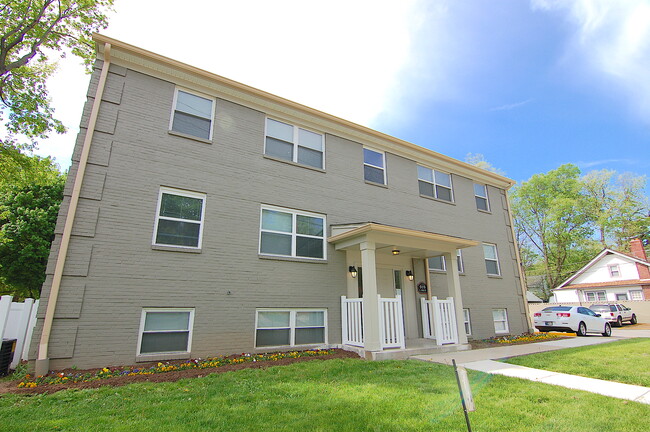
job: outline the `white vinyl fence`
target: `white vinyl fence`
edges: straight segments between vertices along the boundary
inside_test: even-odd
[[[14,369],[21,360],[26,360],[28,356],[29,348],[32,335],[36,322],[36,313],[38,308],[39,300],[28,298],[23,303],[13,302],[13,296],[2,296],[0,299],[0,339],[16,339],[17,342],[13,360],[9,368]]]

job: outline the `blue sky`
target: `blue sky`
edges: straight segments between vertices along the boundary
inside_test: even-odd
[[[521,181],[565,163],[575,163],[584,171],[603,168],[647,174],[650,170],[650,0],[401,0],[331,0],[326,2],[242,0],[238,2],[185,0],[182,11],[173,0],[116,0],[116,12],[104,34],[364,125],[464,161],[467,153],[479,153],[514,180]],[[49,83],[55,108],[71,132],[42,143],[38,154],[53,154],[64,169],[68,167],[88,80],[75,60],[67,59]]]

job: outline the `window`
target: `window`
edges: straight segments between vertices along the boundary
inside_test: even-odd
[[[642,300],[644,299],[643,292],[642,290],[632,290],[630,291],[629,292],[631,301],[632,300]]]
[[[466,335],[471,335],[471,327],[470,314],[470,310],[466,308],[463,309],[464,322],[464,326]]]
[[[483,245],[485,261],[487,273],[489,275],[500,275],[500,270],[499,265],[496,245],[484,243]]]
[[[324,166],[323,156],[324,152],[324,142],[323,135],[285,123],[268,118],[266,120],[266,130],[265,153],[266,155],[290,161],[299,164],[322,169]]]
[[[585,291],[584,293],[586,302],[587,301],[593,302],[598,301],[606,301],[606,295],[605,291]]]
[[[428,259],[429,263],[429,270],[438,271],[446,271],[446,264],[444,256],[441,255],[439,256],[432,257]],[[457,249],[457,257],[458,273],[464,273],[464,267],[462,257],[461,249]]]
[[[446,201],[453,202],[451,175],[449,174],[434,170],[418,165],[418,173],[419,193],[422,195],[431,197]]]
[[[205,194],[183,191],[164,187],[160,189],[155,225],[153,244],[197,249],[201,247],[201,243],[204,215]]]
[[[194,313],[194,309],[184,309],[144,309],[142,313],[140,328],[138,347],[138,355],[166,353],[189,353],[191,349],[191,343]]]
[[[364,179],[369,182],[381,184],[386,184],[385,165],[385,153],[376,151],[366,148],[363,149],[364,161]]]
[[[429,268],[430,270],[441,271],[446,271],[446,267],[445,263],[444,256],[440,255],[441,256],[432,257],[428,259],[429,263]]]
[[[495,333],[499,334],[504,333],[508,333],[509,331],[507,315],[507,309],[493,309],[492,311],[493,319],[494,323]]]
[[[319,344],[326,343],[326,310],[294,309],[287,310],[269,309],[267,310],[257,310],[256,323],[256,347],[289,346]]]
[[[621,300],[625,301],[629,300],[628,297],[627,293],[617,293],[616,295],[616,299],[617,301]]]
[[[262,207],[261,220],[260,253],[269,255],[319,259],[325,259],[326,245],[324,240],[325,228],[325,216],[316,214],[274,207]]]
[[[474,189],[476,205],[478,210],[489,211],[489,203],[487,191],[487,185],[478,184],[474,183]]]
[[[177,89],[174,98],[174,108],[171,121],[170,128],[173,131],[208,140],[212,140],[212,119],[214,116],[214,100],[185,90]]]
[[[612,265],[608,265],[609,272],[611,277],[620,277],[620,271],[619,266],[618,264],[614,264]]]

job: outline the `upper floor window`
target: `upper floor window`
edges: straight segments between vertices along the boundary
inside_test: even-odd
[[[619,266],[618,264],[608,265],[609,272],[611,277],[619,277],[620,275],[620,271]]]
[[[160,189],[156,217],[153,244],[158,245],[174,246],[200,249],[203,226],[204,214],[205,194],[179,190],[164,187]]]
[[[364,179],[369,182],[381,184],[386,184],[385,159],[385,153],[376,151],[366,148],[363,149],[364,161]]]
[[[474,189],[476,205],[478,210],[487,211],[491,210],[489,208],[489,203],[487,191],[487,186],[485,185],[474,183]]]
[[[325,216],[316,214],[275,207],[262,207],[260,241],[260,254],[304,258],[325,259],[326,247],[325,236]]]
[[[303,165],[322,169],[324,165],[323,157],[324,153],[324,142],[323,135],[285,123],[275,120],[267,118],[266,123],[266,130],[265,153],[266,155],[275,157]]]
[[[214,116],[214,100],[210,98],[203,96],[184,90],[177,89],[174,98],[174,107],[170,127],[171,130],[188,135],[208,140],[212,140],[212,120]]]
[[[450,174],[445,173],[418,165],[418,173],[419,193],[422,195],[431,197],[446,201],[452,202],[453,198],[451,178]]]
[[[497,249],[496,245],[484,243],[483,246],[485,261],[486,269],[488,275],[500,275],[500,271],[498,259]]]

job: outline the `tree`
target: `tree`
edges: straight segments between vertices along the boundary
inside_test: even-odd
[[[465,161],[470,164],[478,167],[485,170],[493,172],[500,175],[505,176],[505,172],[495,167],[489,162],[485,158],[483,154],[478,153],[474,154],[469,152],[466,156]]]
[[[629,239],[640,237],[648,232],[648,226],[650,222],[648,200],[644,193],[646,182],[646,177],[628,173],[617,175],[615,171],[609,170],[600,170],[587,173],[582,179],[583,186],[585,193],[589,198],[591,211],[595,215],[594,224],[599,234],[599,240],[603,246],[625,251],[629,250]]]
[[[37,139],[45,139],[50,132],[64,133],[65,129],[62,123],[54,117],[54,111],[50,104],[46,83],[47,78],[54,72],[57,64],[50,62],[50,56],[59,52],[62,58],[67,50],[80,57],[88,69],[94,58],[92,33],[107,26],[107,19],[104,12],[111,9],[114,0],[1,0],[0,5],[0,121],[4,121],[8,135],[0,140],[0,159],[6,164],[19,162],[14,151],[34,148]],[[18,135],[26,138],[28,142],[19,142]]]
[[[528,268],[537,266],[539,273],[545,280],[542,296],[546,301],[550,295],[550,289],[555,288],[572,273],[580,268],[594,251],[590,238],[593,231],[592,226],[593,218],[587,197],[582,193],[582,184],[580,180],[580,171],[575,165],[567,164],[545,174],[537,174],[527,181],[517,186],[512,192],[512,208],[515,225],[515,231],[520,248],[539,257],[539,261]]]
[[[38,174],[12,184],[0,183],[0,287],[4,292],[20,298],[30,297],[38,298],[45,278],[45,271],[51,243],[54,237],[54,231],[59,208],[63,197],[63,190],[66,176],[59,173],[56,166],[49,158],[33,157],[30,161]]]

